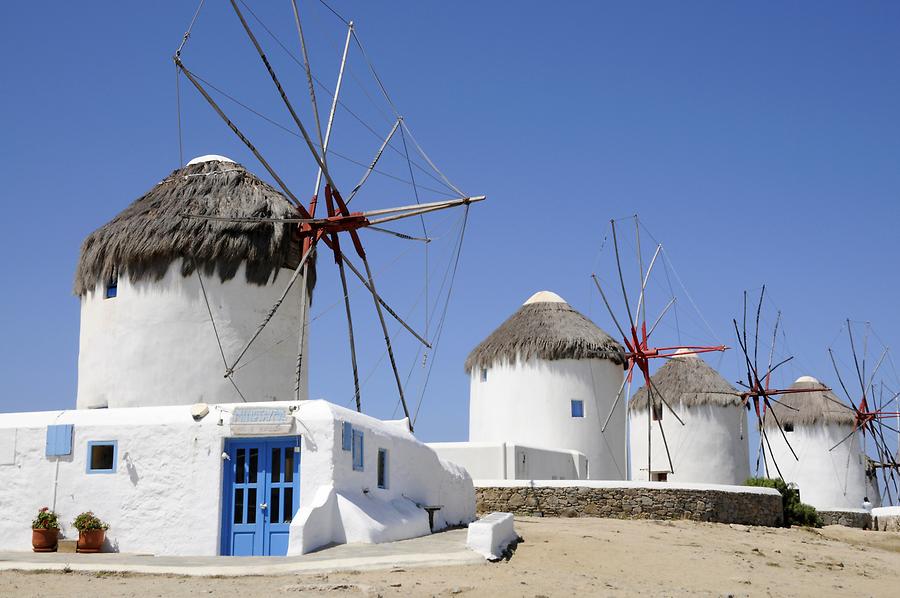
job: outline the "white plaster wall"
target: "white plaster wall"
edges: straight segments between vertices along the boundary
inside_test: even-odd
[[[142,280],[132,284],[126,275],[119,276],[117,297],[106,299],[103,284],[82,298],[77,408],[183,405],[204,402],[212,404],[241,401],[240,397],[224,375],[225,368],[197,275],[182,277],[179,262],[174,262],[160,281]],[[235,371],[234,380],[248,401],[294,400],[300,317],[300,301],[302,280],[298,280],[274,317],[241,361],[247,366]],[[292,273],[285,268],[267,287],[246,283],[243,264],[235,277],[224,283],[216,276],[204,276],[204,283],[226,358],[232,363],[282,292]],[[307,333],[300,399],[306,399],[309,357]]]
[[[435,529],[471,522],[475,517],[474,487],[470,476],[460,466],[440,460],[436,452],[419,441],[409,432],[406,420],[383,421],[321,401],[308,401],[303,403],[298,414],[304,439],[304,453],[302,466],[300,510],[292,522],[289,554],[300,554],[332,542],[384,542],[429,534],[427,514],[420,506],[442,506],[435,516]],[[364,434],[364,459],[362,471],[353,470],[352,451],[342,451],[342,428],[345,421]],[[377,488],[377,455],[380,448],[388,450],[387,488]]]
[[[583,479],[587,472],[587,457],[576,451],[546,449],[506,443],[459,443],[428,443],[429,447],[435,450],[442,459],[458,464],[468,471],[473,479]]]
[[[54,507],[54,487],[56,491],[55,509],[59,512],[66,538],[77,538],[77,532],[70,525],[77,513],[90,510],[110,524],[107,550],[160,554],[214,555],[218,553],[222,460],[222,431],[212,414],[200,422],[194,422],[187,407],[22,413],[0,415],[0,430],[16,430],[15,463],[9,466],[0,466],[0,550],[30,550],[30,523],[38,509],[44,506]],[[91,440],[118,440],[117,472],[110,474],[87,474],[87,443]],[[45,457],[46,426],[51,424],[74,424],[73,453],[67,457]]]
[[[668,475],[668,481],[675,483],[743,484],[750,474],[749,465],[747,415],[746,410],[738,406],[725,407],[712,405],[701,405],[689,407],[673,403],[673,408],[683,421],[683,426],[664,405],[662,423],[674,471]],[[647,465],[648,435],[648,410],[629,411],[630,480],[648,481]],[[651,424],[651,471],[664,472],[669,470],[669,463],[658,421]]]
[[[827,510],[860,509],[866,495],[876,507],[881,501],[867,481],[865,473],[866,459],[862,450],[858,433],[832,451],[828,450],[852,432],[850,426],[824,425],[798,426],[793,431],[785,433],[799,460],[795,460],[786,442],[776,428],[768,428],[767,433],[772,450],[766,453],[766,463],[770,477],[777,477],[775,466],[776,462],[786,482],[795,483],[799,488],[802,502],[809,504],[818,509]]]
[[[587,457],[589,479],[625,479],[627,475],[626,462],[626,418],[624,406],[619,404],[604,434],[601,428],[624,377],[623,368],[610,361],[598,359],[580,360],[566,359],[553,361],[533,360],[513,364],[499,363],[488,369],[487,380],[482,383],[480,369],[472,370],[470,380],[470,410],[469,441],[476,442],[518,444],[535,447],[578,451]],[[572,418],[570,402],[575,399],[584,401],[585,418]]]

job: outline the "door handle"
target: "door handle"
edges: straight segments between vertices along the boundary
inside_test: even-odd
[[[266,510],[268,507],[267,503],[264,502],[259,504],[259,508],[262,510]]]

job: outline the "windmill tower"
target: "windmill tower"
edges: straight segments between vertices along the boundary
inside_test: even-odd
[[[266,357],[251,362],[256,353],[248,355],[247,365],[226,378],[226,355],[235,355],[282,292],[283,281],[290,277],[300,258],[292,226],[213,220],[219,218],[267,217],[284,218],[295,214],[294,207],[282,194],[235,162],[221,156],[202,156],[175,171],[106,224],[89,235],[83,243],[73,290],[81,301],[81,320],[77,408],[104,408],[301,399],[307,398],[307,366],[296,377],[297,339],[305,325],[309,293],[294,285],[271,327],[262,333],[257,347]],[[314,286],[315,272],[312,268],[306,277],[307,291]],[[211,217],[207,219],[184,218],[188,212]]]
[[[636,214],[633,218],[636,254],[637,280],[640,285],[632,295],[627,288],[616,220],[610,220],[610,226],[615,258],[615,268],[621,293],[621,306],[625,308],[617,316],[611,302],[612,296],[609,287],[605,290],[600,278],[596,273],[591,276],[626,349],[626,374],[611,405],[608,413],[602,421],[601,433],[605,433],[611,425],[621,396],[627,402],[630,396],[631,382],[635,373],[639,373],[644,381],[648,399],[656,409],[646,409],[647,419],[643,439],[645,443],[643,475],[636,477],[649,480],[660,479],[660,472],[672,473],[673,464],[662,419],[662,410],[669,411],[676,426],[685,427],[685,422],[674,408],[670,398],[653,383],[650,373],[651,362],[660,359],[671,359],[678,355],[682,356],[727,351],[727,346],[679,345],[657,346],[654,332],[677,302],[674,295],[661,306],[655,319],[648,321],[647,317],[649,296],[648,287],[654,267],[660,261],[668,274],[669,265],[661,244],[657,244],[651,256],[644,256],[641,247],[641,224]],[[654,439],[653,428],[656,428],[666,462],[665,469],[655,470],[652,461]],[[633,474],[642,467],[636,463],[632,454],[630,470]],[[638,297],[635,304],[628,298]],[[653,411],[659,416],[653,421]]]
[[[868,473],[868,458],[862,448],[853,409],[843,404],[813,376],[802,376],[789,388],[793,391],[770,405],[778,418],[764,417],[764,427],[770,431],[780,425],[791,446],[777,434],[771,434],[770,450],[765,455],[767,467],[773,467],[776,462],[785,481],[799,486],[802,501],[822,510],[859,509],[865,496],[877,507],[880,503],[879,490]],[[792,453],[796,453],[797,459],[793,458]]]
[[[665,437],[658,423],[667,416],[660,400],[656,399],[650,404],[650,394],[646,386],[641,387],[629,401],[629,442],[632,467],[631,479],[646,479],[646,472],[634,469],[645,469],[648,462],[647,449],[652,450],[650,480],[701,483],[728,484],[742,484],[749,476],[749,463],[747,429],[747,414],[738,392],[717,372],[698,356],[691,354],[677,354],[651,377],[653,387],[662,395],[666,396],[677,413],[684,422],[684,426],[672,426]],[[648,444],[648,420],[651,426],[652,441]],[[653,411],[650,418],[647,413],[648,403]]]
[[[623,381],[623,368],[626,362],[623,347],[554,292],[542,291],[533,295],[509,318],[471,352],[464,366],[470,377],[470,417],[469,440],[473,443],[515,443],[551,449],[576,450],[588,458],[588,479],[624,479],[626,475],[625,460],[625,418],[623,412],[605,433],[600,433],[600,424],[616,398]]]

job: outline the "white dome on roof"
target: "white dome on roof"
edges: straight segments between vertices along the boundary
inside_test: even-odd
[[[232,159],[220,155],[211,154],[199,156],[189,161],[186,165],[191,165],[205,162],[218,161],[222,162],[235,163]]]
[[[544,290],[533,294],[523,305],[528,305],[536,303],[567,303],[560,295],[550,291]]]
[[[809,383],[822,384],[819,380],[814,377],[810,376],[800,376],[794,383]]]

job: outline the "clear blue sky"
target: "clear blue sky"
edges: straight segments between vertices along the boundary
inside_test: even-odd
[[[897,235],[900,185],[900,5],[893,2],[722,3],[368,2],[334,0],[334,7],[353,19],[391,95],[425,148],[451,179],[468,192],[488,194],[490,201],[473,208],[454,296],[417,431],[428,441],[466,438],[468,381],[461,366],[468,352],[536,290],[552,288],[610,332],[613,328],[588,281],[610,219],[637,213],[661,242],[716,336],[733,345],[730,320],[740,312],[741,291],[767,283],[784,317],[798,364],[792,374],[812,373],[834,384],[825,351],[845,319],[870,320],[888,344],[898,338]],[[0,411],[71,408],[75,400],[79,310],[70,287],[81,240],[179,165],[172,55],[196,6],[195,2],[97,3],[9,4],[0,25],[3,206],[7,221],[0,242],[2,341],[0,345]],[[287,125],[285,114],[226,2],[208,0],[185,52],[185,62],[237,97]],[[339,310],[332,309],[314,324],[312,394],[344,403],[352,391]],[[259,166],[182,81],[185,159],[204,153],[228,154],[263,175]],[[312,191],[312,165],[297,140],[232,106],[228,106],[304,198]],[[306,0],[313,58],[324,81],[332,82],[342,26],[311,0]],[[381,289],[402,308],[421,287],[421,271],[410,267],[386,276]],[[250,4],[295,48],[289,2]],[[306,102],[299,70],[260,32],[299,105]],[[383,372],[374,377],[366,401],[374,415],[391,416],[390,385]],[[362,161],[370,159],[378,140],[346,134],[334,146]],[[366,208],[410,202],[408,186],[366,196]],[[323,310],[333,303],[337,280],[326,259],[316,303]],[[403,246],[378,240],[372,252],[385,267]],[[715,362],[730,381],[740,376],[734,355]],[[359,97],[349,96],[385,133],[389,125]],[[369,302],[357,293],[358,319],[373,321]],[[400,340],[404,372],[415,350]],[[359,168],[341,170],[345,186],[355,182]],[[350,56],[360,79],[367,73],[358,53]]]

